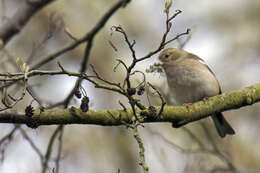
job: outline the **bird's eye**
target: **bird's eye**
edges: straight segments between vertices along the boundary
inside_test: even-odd
[[[166,53],[165,58],[168,58],[170,56],[167,54]]]

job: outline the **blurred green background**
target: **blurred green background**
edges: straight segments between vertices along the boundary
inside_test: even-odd
[[[260,82],[260,0],[242,0],[219,1],[197,0],[174,0],[171,12],[177,9],[184,11],[174,20],[170,38],[190,27],[193,35],[184,48],[204,59],[215,73],[221,84],[223,92],[233,91]],[[128,34],[130,39],[136,40],[135,46],[138,58],[158,47],[165,28],[164,0],[133,0],[128,6],[119,10],[108,22],[95,39],[88,63],[94,65],[99,74],[108,80],[119,81],[123,79],[124,72],[122,68],[118,68],[117,72],[113,72],[113,68],[117,63],[116,59],[120,58],[126,62],[130,62],[131,54],[121,35],[115,32],[111,35],[111,25],[121,25]],[[26,61],[31,54],[33,46],[38,46],[33,59],[27,63],[31,65],[40,60],[40,58],[63,47],[73,41],[62,31],[66,26],[77,39],[82,36],[92,28],[100,18],[117,0],[99,0],[93,1],[87,0],[57,0],[33,17],[20,34],[14,37],[7,45],[8,52],[15,57],[23,57]],[[119,167],[123,173],[143,172],[138,164],[138,147],[131,130],[121,127],[105,127],[89,125],[71,125],[65,127],[61,165],[61,173],[73,172],[82,173],[116,172]],[[185,148],[198,147],[182,128],[176,129],[171,128],[170,124],[150,124],[140,129],[145,145],[147,162],[151,173],[160,172],[209,172],[212,168],[226,165],[218,158],[204,153],[188,154],[184,153],[166,141],[163,137]],[[260,172],[260,140],[259,136],[260,128],[260,103],[223,113],[236,131],[236,135],[220,140],[210,119],[201,120],[208,123],[210,130],[215,138],[221,151],[227,155],[241,172]],[[22,137],[18,133],[12,142],[6,149],[4,162],[0,163],[0,173],[32,172],[40,172],[41,168],[39,158]],[[75,78],[61,76],[55,77],[35,77],[29,81],[36,93],[43,99],[45,104],[54,103],[62,100],[69,93],[75,82]],[[83,84],[90,98],[91,109],[112,109],[119,108],[118,99],[127,105],[127,100],[116,94],[99,89],[95,89],[90,83],[84,82]],[[84,52],[84,44],[42,67],[41,69],[50,70],[58,69],[57,64],[58,59],[68,70],[78,71]],[[54,127],[44,126],[34,130],[24,127],[44,153],[49,139]],[[19,0],[5,1],[5,8],[1,4],[0,16],[11,16],[19,7]],[[189,129],[210,147],[210,143],[205,138],[205,134],[198,122],[185,126]],[[2,51],[0,68],[1,72],[15,72],[17,68],[6,61],[8,57]],[[152,74],[147,74],[148,81],[158,86],[162,86],[165,79],[164,75]],[[150,59],[137,65],[137,69],[144,71],[152,64],[158,60],[155,56]],[[0,124],[0,137],[9,132],[13,125]],[[28,95],[27,100],[15,107],[19,112],[32,100]],[[52,27],[52,37],[40,45]],[[115,52],[107,40],[112,41],[119,50]],[[167,47],[178,47],[178,41],[168,45]],[[79,106],[79,101],[75,99],[70,105]],[[147,99],[143,95],[142,100],[147,103]],[[180,42],[184,41],[186,37],[183,37]],[[50,168],[55,165],[51,163]]]

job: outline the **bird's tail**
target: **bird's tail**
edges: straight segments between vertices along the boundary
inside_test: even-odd
[[[215,126],[220,137],[223,137],[221,138],[225,137],[226,134],[233,135],[235,134],[235,132],[231,126],[225,119],[221,112],[219,113],[217,113],[213,115],[212,114],[212,118],[214,122]]]

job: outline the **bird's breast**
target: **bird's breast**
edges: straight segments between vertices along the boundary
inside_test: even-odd
[[[167,79],[168,84],[170,92],[175,101],[178,105],[181,105],[185,103],[192,103],[204,99],[202,98],[213,96],[218,94],[219,90],[219,88],[217,80],[216,80],[214,75],[210,73],[210,71],[205,69],[200,70],[196,69],[191,66],[187,67],[186,66],[182,66],[178,64],[179,65],[175,65],[165,66],[164,68],[166,73]]]

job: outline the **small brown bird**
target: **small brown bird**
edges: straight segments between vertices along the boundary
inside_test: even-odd
[[[161,52],[158,59],[162,62],[162,65],[166,74],[170,96],[172,100],[170,104],[175,105],[181,105],[189,103],[193,103],[201,100],[205,98],[221,94],[221,89],[216,77],[212,71],[205,63],[202,59],[195,55],[180,49],[172,48],[168,48]],[[225,119],[221,112],[211,115],[217,130],[218,134],[223,138],[227,134],[233,135],[235,133],[233,129]]]

